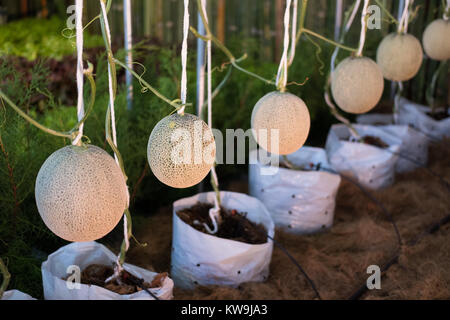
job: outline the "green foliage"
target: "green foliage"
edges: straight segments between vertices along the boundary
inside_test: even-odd
[[[55,16],[48,19],[29,18],[16,21],[0,26],[0,55],[13,55],[27,58],[29,60],[34,60],[39,57],[52,58],[59,60],[68,55],[75,53],[75,38],[68,39],[62,36],[62,32],[65,27],[65,21]],[[91,35],[85,31],[84,40],[84,46],[87,48],[95,47],[103,45],[103,41],[100,35]]]
[[[27,123],[8,106],[0,103],[0,255],[7,265],[12,276],[11,282],[9,287],[22,290],[36,297],[41,297],[41,284],[40,266],[43,257],[38,253],[44,250],[55,250],[61,243],[44,225],[37,211],[34,201],[34,182],[38,171],[45,158],[65,142],[60,138],[50,137]],[[4,92],[25,111],[36,118],[36,112],[30,111],[30,103],[37,90],[43,90],[47,85],[46,81],[47,73],[41,63],[37,63],[31,72],[31,81],[26,82],[23,76],[6,63],[1,63],[0,68],[0,78],[4,80],[1,87]],[[49,110],[50,117],[52,112]]]

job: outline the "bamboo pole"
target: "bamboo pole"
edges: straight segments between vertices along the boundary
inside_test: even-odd
[[[276,39],[275,40],[275,57],[277,57],[281,56],[281,50],[283,38],[283,17],[284,13],[283,6],[283,0],[276,0],[275,5],[275,35]]]
[[[123,0],[123,4],[124,10],[123,9],[124,21],[124,46],[127,53],[126,58],[126,63],[129,68],[133,70],[132,59],[132,24],[131,11],[132,9],[131,4],[131,0]],[[132,75],[131,73],[127,68],[126,73],[127,100],[127,109],[130,110],[132,109],[133,100],[133,96]]]
[[[21,0],[20,5],[21,16],[24,17],[28,14],[28,1],[26,0]]]
[[[342,20],[343,4],[343,0],[338,0],[336,1],[335,16],[335,22],[334,35],[334,39],[335,41],[339,41],[339,39],[341,31]]]
[[[144,26],[144,36],[148,37],[151,33],[151,16],[152,12],[151,7],[151,0],[144,0],[143,16]]]
[[[163,4],[162,0],[157,0],[156,7],[156,26],[155,33],[160,42],[163,42],[164,40],[163,35],[164,37],[164,30],[163,11]]]
[[[225,0],[218,0],[217,15],[217,20],[216,24],[217,36],[220,42],[225,43]]]
[[[196,86],[197,84],[196,93],[197,99],[196,112],[199,117],[202,117],[203,112],[202,108],[204,103],[204,94],[205,72],[205,55],[204,57],[205,49],[205,42],[201,38],[197,38],[197,53],[196,76]],[[205,36],[205,30],[204,25],[201,18],[200,13],[198,13],[197,24],[197,29],[199,34]],[[205,2],[207,1],[203,0],[201,1]],[[206,2],[205,6],[206,9]]]
[[[47,18],[48,16],[48,10],[47,1],[45,0],[41,0],[42,12],[42,16],[43,18]]]
[[[264,0],[263,7],[263,23],[264,51],[264,56],[265,60],[272,60],[273,56],[272,55],[272,47],[271,26],[270,12],[271,10],[271,1],[269,0]]]

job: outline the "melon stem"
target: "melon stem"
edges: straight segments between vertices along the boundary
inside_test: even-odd
[[[41,130],[45,132],[54,136],[66,138],[73,140],[77,136],[78,132],[78,128],[85,122],[89,115],[92,110],[95,100],[95,83],[92,77],[92,73],[86,73],[86,74],[90,80],[91,84],[91,99],[87,111],[82,119],[69,131],[63,132],[54,130],[47,127],[41,124],[35,120],[22,110],[13,102],[9,98],[0,88],[0,99],[3,105],[5,101],[15,112],[32,125]]]
[[[177,103],[178,99],[173,101],[172,101],[166,97],[142,78],[142,77],[133,70],[127,66],[127,65],[115,58],[114,57],[113,61],[128,71],[137,79],[143,87],[149,90],[153,93],[159,98],[176,109],[177,110],[181,109],[181,107],[191,105],[189,104],[183,104]]]
[[[116,96],[117,88],[116,66],[115,63],[117,61],[114,57],[111,47],[110,40],[106,31],[107,29],[105,18],[102,11],[100,18],[100,21],[103,39],[104,39],[110,74],[111,72],[112,100],[113,102]],[[116,157],[117,162],[123,174],[125,181],[127,180],[127,177],[124,166],[123,159],[115,143],[111,134],[111,113],[113,106],[110,102],[108,106],[105,119],[105,136],[108,143],[112,149]],[[124,235],[124,240],[123,240],[117,262],[116,270],[121,271],[123,266],[128,249],[129,240],[132,236],[132,221],[130,212],[128,207],[125,210],[124,214],[127,221],[127,229]],[[120,273],[118,271],[113,278],[117,278]],[[107,0],[100,0],[105,4]],[[112,0],[108,0],[109,3]],[[130,206],[128,202],[127,206]]]

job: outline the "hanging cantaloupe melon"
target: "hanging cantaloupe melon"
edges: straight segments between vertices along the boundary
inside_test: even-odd
[[[307,107],[302,99],[290,93],[274,91],[269,93],[264,96],[257,102],[252,111],[251,120],[252,133],[259,145],[265,150],[275,154],[286,155],[297,151],[305,142],[308,136],[310,127],[310,115]]]
[[[77,146],[70,145],[56,151],[48,157],[40,169],[36,180],[35,195],[38,210],[44,222],[49,229],[58,236],[69,241],[93,241],[106,235],[118,224],[128,204],[128,193],[125,179],[121,170],[112,157],[104,150],[93,145]]]
[[[421,45],[418,39],[412,35],[406,34],[391,33],[382,40],[377,50],[377,63],[381,69],[384,77],[388,80],[401,82],[412,79],[418,72],[421,66],[423,57],[423,53]]]
[[[372,59],[365,57],[349,57],[340,62],[331,77],[331,88],[333,97],[339,107],[343,110],[350,113],[357,114],[366,113],[377,105],[382,95],[384,87],[384,81],[382,73],[379,67]]]
[[[150,167],[152,171],[159,180],[169,186],[176,188],[186,188],[197,184],[203,180],[210,171],[215,159],[215,143],[212,131],[203,120],[196,116],[186,113],[182,115],[176,113],[166,117],[159,121],[152,131],[148,141],[147,154]]]
[[[450,20],[438,19],[428,25],[424,32],[423,37],[423,45],[425,53],[432,59],[440,61],[444,61],[450,59]]]

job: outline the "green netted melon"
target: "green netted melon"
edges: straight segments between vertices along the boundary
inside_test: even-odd
[[[349,113],[358,114],[366,113],[377,105],[382,95],[384,87],[384,81],[382,73],[379,67],[372,59],[365,57],[348,57],[339,64],[333,73],[331,79],[331,88],[333,97],[339,107],[343,110]]]
[[[286,155],[294,152],[303,146],[308,136],[310,128],[310,115],[307,107],[302,99],[290,93],[274,91],[267,94],[260,99],[256,104],[253,109],[251,117],[251,124],[253,136],[259,145],[265,150],[275,154]],[[278,130],[278,151],[272,145],[272,129]]]
[[[421,45],[417,38],[409,34],[405,34],[391,33],[382,40],[377,50],[377,63],[381,68],[384,78],[393,81],[398,81],[398,82],[410,80],[417,74],[421,66],[423,57],[423,53]]]
[[[48,157],[40,169],[36,180],[35,195],[38,210],[44,222],[49,229],[58,236],[66,240],[79,242],[96,240],[106,235],[118,224],[128,204],[128,193],[125,179],[121,170],[112,157],[102,149],[92,145],[82,146],[70,146],[62,147]]]
[[[440,61],[444,61],[450,59],[450,20],[438,19],[429,24],[425,30],[423,36],[423,45],[425,53],[432,59]]]
[[[196,116],[189,114],[180,115],[176,113],[164,118],[156,124],[149,138],[147,150],[148,161],[151,169],[154,174],[160,181],[169,186],[176,188],[186,188],[199,183],[204,179],[211,169],[215,159],[215,143],[212,131],[203,120]]]

